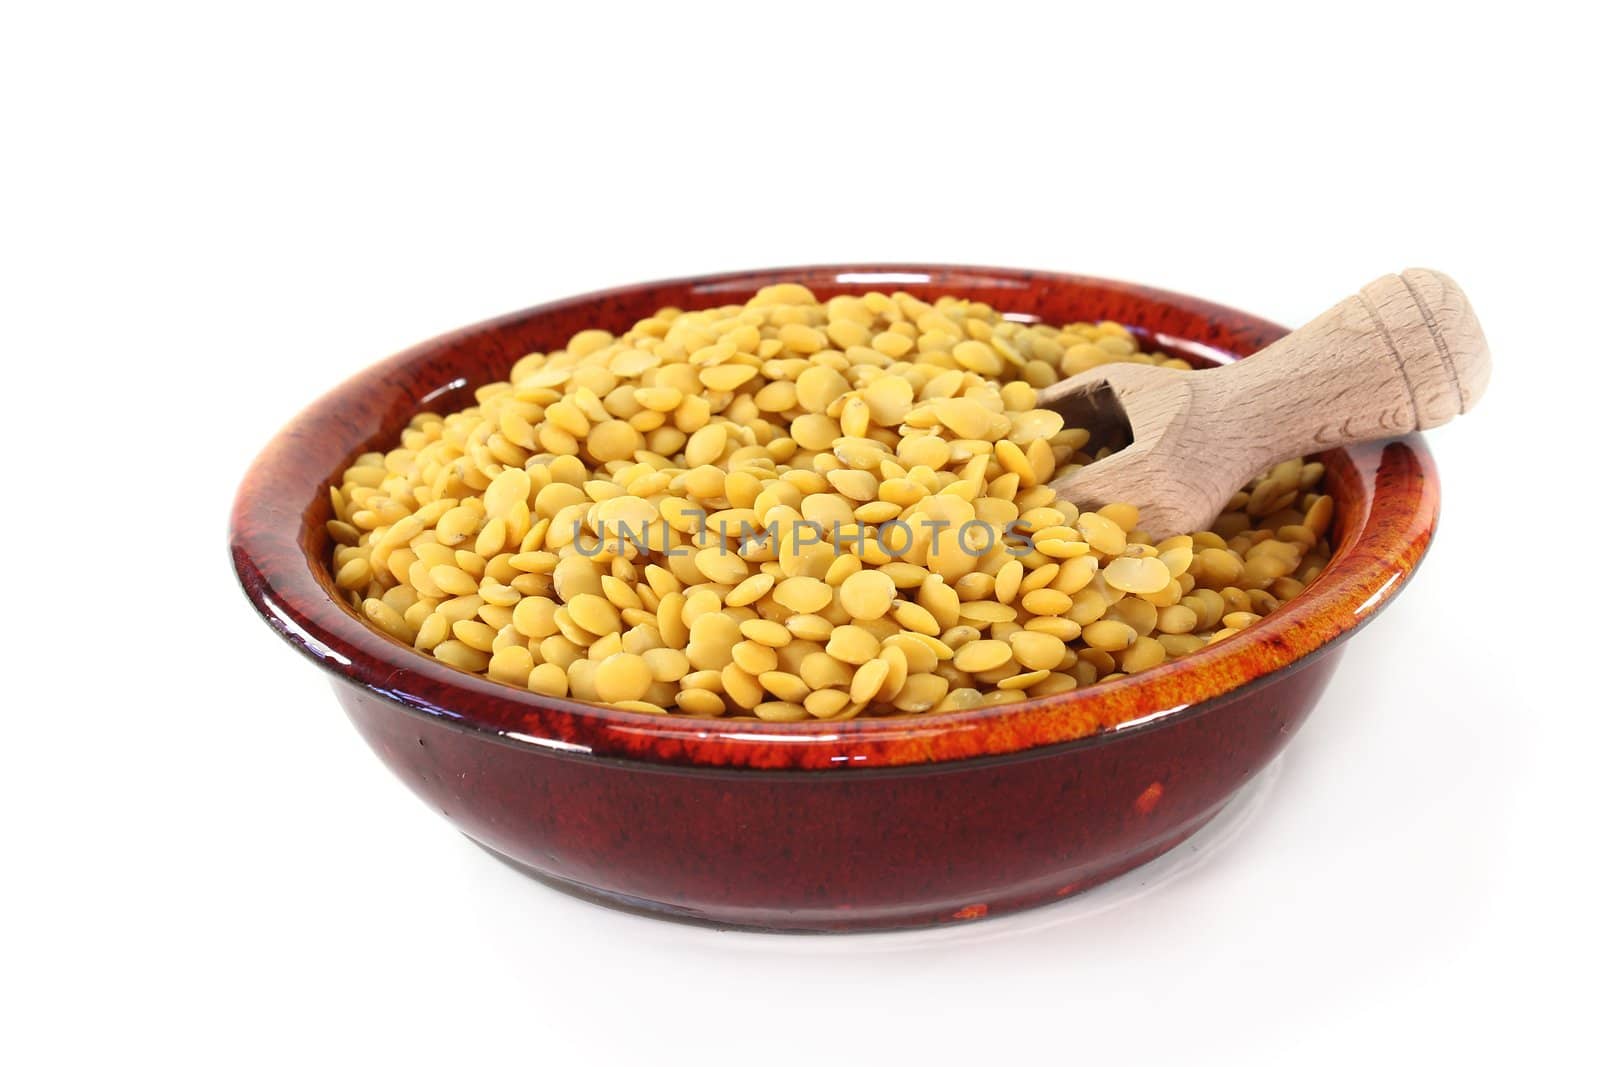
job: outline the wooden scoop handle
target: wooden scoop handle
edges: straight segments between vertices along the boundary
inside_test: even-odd
[[[1274,463],[1300,455],[1434,427],[1468,410],[1484,392],[1491,371],[1487,345],[1466,297],[1451,279],[1431,270],[1413,269],[1378,279],[1316,319],[1245,360],[1193,373],[1114,363],[1066,380],[1054,401],[1081,396],[1102,385],[1114,391],[1134,443],[1053,484],[1063,497],[1084,508],[1123,500],[1139,507],[1141,526],[1157,538],[1207,527],[1237,489]]]
[[[1291,456],[1435,427],[1470,409],[1484,392],[1490,373],[1489,349],[1477,320],[1460,287],[1440,272],[1415,268],[1379,278],[1309,323],[1243,362],[1195,376],[1194,385],[1207,395],[1203,407],[1218,420],[1189,426],[1196,447],[1219,450],[1214,435],[1222,425],[1257,439],[1232,443],[1248,458],[1246,475]]]

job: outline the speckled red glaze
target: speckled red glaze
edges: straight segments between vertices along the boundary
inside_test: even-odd
[[[357,375],[312,405],[272,440],[250,470],[235,501],[230,538],[234,566],[247,596],[277,633],[333,675],[338,698],[373,749],[410,787],[475,840],[531,873],[597,899],[682,918],[774,929],[841,930],[971,920],[1078,892],[1160,854],[1194,832],[1280,750],[1314,705],[1338,659],[1339,645],[1398,593],[1423,556],[1438,519],[1438,478],[1418,437],[1326,453],[1329,489],[1337,503],[1335,558],[1308,591],[1241,636],[1129,679],[1002,708],[928,717],[786,724],[646,715],[546,698],[456,671],[371,629],[333,596],[326,561],[327,487],[356,453],[391,442],[416,410],[454,410],[526,352],[558,347],[580,327],[623,328],[663,306],[702,307],[742,301],[763,284],[799,280],[821,296],[880,289],[963,296],[1049,322],[1112,318],[1137,329],[1147,343],[1200,363],[1249,355],[1283,334],[1283,327],[1205,301],[1124,283],[1060,274],[959,266],[891,265],[788,268],[663,281],[592,294],[515,313],[426,342]]]

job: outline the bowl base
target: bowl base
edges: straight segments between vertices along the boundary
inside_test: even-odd
[[[847,908],[785,912],[774,909],[732,908],[722,911],[684,907],[599,888],[549,874],[515,859],[463,833],[467,839],[504,864],[549,887],[579,899],[632,914],[720,930],[794,934],[843,934],[857,932],[904,930],[970,923],[1065,901],[1153,861],[1195,835],[1229,805],[1224,804],[1133,855],[1062,887],[1056,879],[1048,887],[1019,889],[989,902],[956,908],[915,904],[890,910],[863,912]]]

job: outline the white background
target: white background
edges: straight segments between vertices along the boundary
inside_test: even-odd
[[[601,5],[44,5],[8,8],[0,27],[0,365],[4,366],[5,842],[0,1055],[9,1062],[289,1062],[790,1063],[1326,1062],[1551,1057],[1578,1049],[1593,983],[1594,671],[1594,99],[1589,35],[1551,7],[1521,2],[1479,17],[1466,5],[1024,6],[984,4]],[[1266,780],[1184,853],[1055,908],[942,932],[825,939],[718,933],[610,913],[526,881],[469,844],[388,776],[343,719],[321,677],[260,625],[234,587],[222,544],[230,495],[255,451],[300,407],[365,364],[445,329],[547,299],[647,278],[752,266],[877,258],[1032,266],[1146,281],[1299,324],[1378,274],[1417,264],[1451,272],[1473,297],[1499,362],[1488,397],[1470,416],[1431,435],[1446,486],[1443,530],[1413,587],[1354,643],[1322,706]]]

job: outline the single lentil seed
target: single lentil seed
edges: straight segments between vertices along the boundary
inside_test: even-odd
[[[868,630],[854,624],[835,627],[830,635],[826,647],[826,653],[841,662],[860,666],[866,663],[876,655],[879,647],[879,640]]]
[[[1107,586],[1129,593],[1142,594],[1155,593],[1165,589],[1172,580],[1172,575],[1158,557],[1135,558],[1126,556],[1110,561],[1103,572]]]
[[[608,657],[601,662],[595,677],[595,684],[600,699],[609,702],[643,700],[654,678],[644,657],[624,652],[619,652]]]
[[[1131,645],[1139,636],[1136,630],[1127,624],[1116,620],[1101,620],[1086,626],[1083,631],[1083,638],[1091,647],[1103,651],[1119,651]]]
[[[864,620],[879,619],[887,613],[894,602],[896,590],[891,578],[877,570],[862,570],[845,579],[839,588],[839,602],[844,609],[853,619]]]
[[[747,638],[773,648],[780,648],[790,643],[793,634],[783,625],[774,621],[763,619],[744,620],[740,625],[740,631]]]
[[[955,652],[954,663],[957,669],[971,673],[976,673],[996,669],[1011,660],[1011,648],[1006,642],[995,640],[974,640],[966,643]]]

